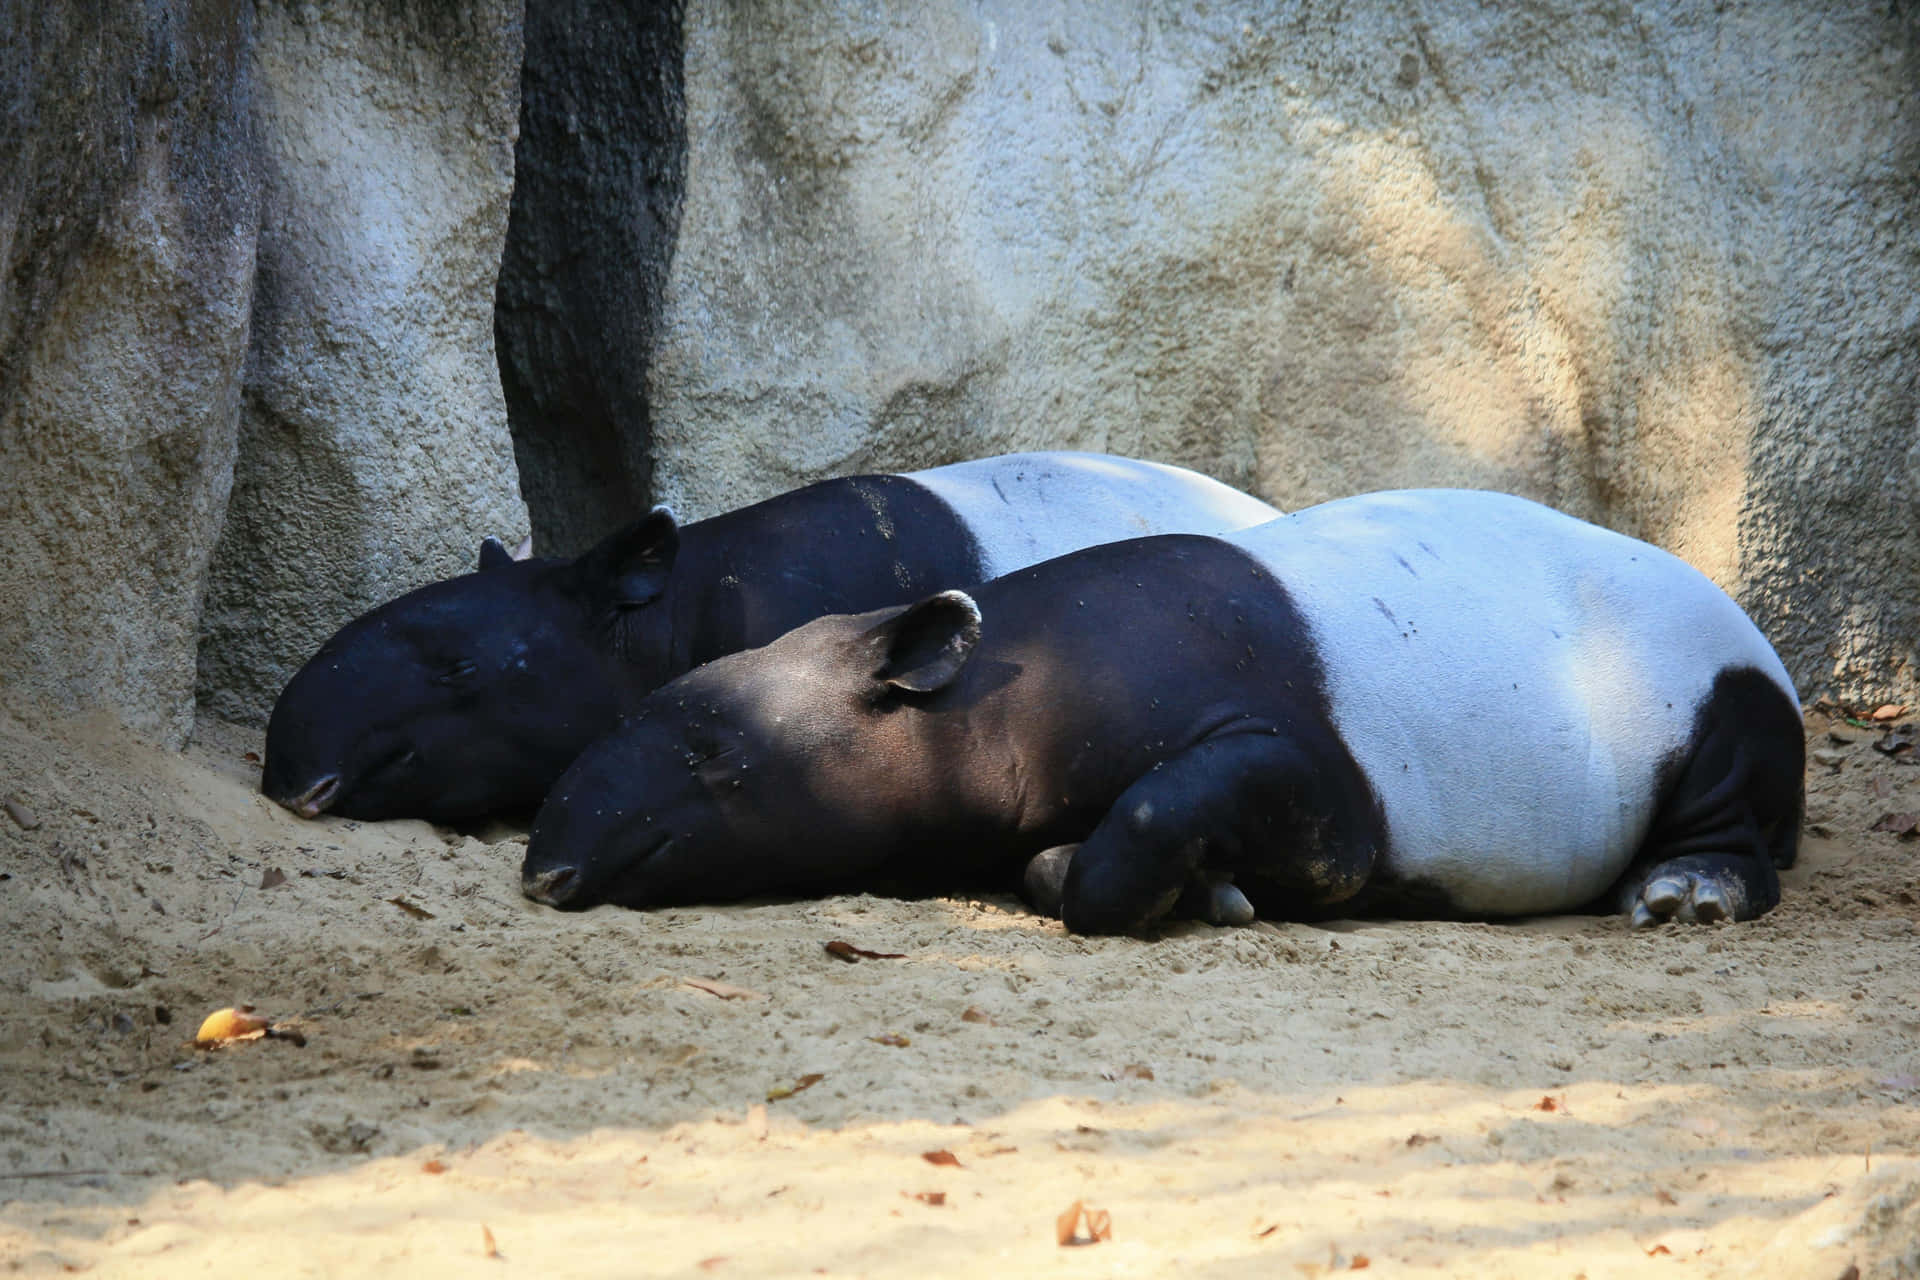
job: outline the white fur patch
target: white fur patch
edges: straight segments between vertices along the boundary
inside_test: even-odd
[[[1269,521],[1281,514],[1276,508],[1200,474],[1179,467],[1107,455],[1069,452],[1038,452],[1005,455],[908,474],[946,503],[972,531],[984,558],[983,581],[1082,548],[1135,537],[1167,533],[1223,534]]]
[[[1662,550],[1510,495],[1461,490],[1385,492],[1326,503],[1228,538],[1271,567],[1313,628],[1335,724],[1383,803],[1396,874],[1434,882],[1460,909],[1477,914],[1526,914],[1575,906],[1603,892],[1630,863],[1652,822],[1657,768],[1669,754],[1690,741],[1697,710],[1722,669],[1751,665],[1795,699],[1790,678],[1765,638],[1734,602],[1700,572]]]

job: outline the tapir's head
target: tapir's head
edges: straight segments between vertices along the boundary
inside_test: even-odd
[[[623,699],[633,700],[662,681],[668,654],[667,592],[677,535],[671,512],[662,507],[574,561],[516,559],[491,538],[482,547],[479,571],[420,588],[352,621],[328,640],[284,688],[269,719],[262,793],[305,818],[328,812],[364,820],[406,817],[453,820],[535,805],[579,751],[615,725]]]
[[[731,898],[849,874],[888,852],[900,815],[928,799],[940,768],[911,728],[915,711],[954,682],[979,644],[980,614],[970,596],[948,590],[906,607],[816,619],[762,648],[720,658],[656,690],[621,727],[586,750],[556,783],[535,820],[523,869],[523,890],[532,899],[569,910],[609,902],[638,907]]]

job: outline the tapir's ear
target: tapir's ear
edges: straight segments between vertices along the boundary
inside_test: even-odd
[[[581,558],[580,566],[595,590],[605,593],[616,607],[627,608],[642,606],[659,597],[665,590],[679,546],[679,529],[672,509],[659,505],[644,517],[615,532]]]
[[[478,569],[484,571],[511,564],[515,558],[496,537],[486,536],[481,543],[478,560]]]
[[[948,590],[925,598],[873,627],[867,633],[880,660],[873,677],[894,689],[916,693],[930,693],[945,687],[958,675],[976,649],[981,633],[981,616],[975,601],[962,591]]]

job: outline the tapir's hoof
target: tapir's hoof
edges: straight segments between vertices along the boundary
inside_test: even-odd
[[[1250,901],[1232,882],[1232,873],[1202,869],[1191,874],[1173,910],[1176,917],[1201,920],[1211,925],[1227,927],[1243,926],[1253,923],[1257,915]]]
[[[1029,861],[1023,877],[1023,894],[1028,904],[1036,913],[1055,919],[1061,918],[1065,879],[1077,844],[1068,844],[1044,850]]]
[[[1711,924],[1734,920],[1739,914],[1734,894],[1727,885],[1712,876],[1692,871],[1667,871],[1655,874],[1645,882],[1630,910],[1632,928],[1644,928],[1668,922]]]
[[[1218,926],[1244,926],[1252,924],[1257,916],[1253,906],[1243,893],[1229,881],[1222,880],[1214,883],[1210,886],[1206,918],[1209,923]]]

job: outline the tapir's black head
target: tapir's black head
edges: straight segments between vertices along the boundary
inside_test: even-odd
[[[663,507],[575,561],[513,559],[492,539],[482,550],[480,571],[426,586],[361,616],[330,638],[282,691],[268,724],[263,793],[305,818],[328,812],[361,819],[405,817],[452,820],[535,805],[580,750],[616,724],[622,702],[659,683],[666,658],[667,609],[655,606],[666,591],[676,538],[672,514]]]
[[[569,909],[610,902],[636,907],[731,899],[845,876],[890,853],[901,815],[926,800],[938,762],[926,760],[906,714],[955,681],[979,642],[979,613],[971,598],[955,590],[901,608],[818,619],[757,650],[725,656],[660,688],[620,728],[585,751],[554,786],[535,821],[523,869],[523,891],[537,901]]]

